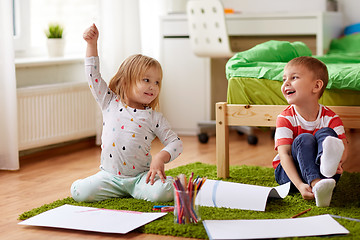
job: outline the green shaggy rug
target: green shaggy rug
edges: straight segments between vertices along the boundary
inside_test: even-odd
[[[320,208],[316,207],[315,201],[304,201],[299,193],[291,193],[284,199],[269,199],[266,208],[265,212],[206,207],[201,207],[200,212],[203,220],[234,219],[270,219],[289,218],[294,215],[307,209],[312,207],[312,210],[303,215],[303,217],[326,214],[340,215],[340,216],[360,219],[360,173],[351,173],[345,172],[341,178],[334,193],[330,207],[326,208]],[[48,210],[52,209],[65,204],[112,209],[151,212],[154,205],[165,204],[163,203],[153,203],[142,200],[138,200],[130,198],[119,198],[107,200],[95,203],[78,203],[69,197],[31,210],[20,215],[19,219],[24,220]],[[205,230],[202,224],[192,225],[181,225],[173,223],[173,213],[166,214],[168,215],[135,230],[143,233],[147,233],[198,238],[204,239],[208,238]],[[274,179],[273,173],[273,169],[269,168],[249,166],[230,166],[230,177],[224,180],[235,182],[272,187],[277,185]],[[166,175],[175,176],[181,173],[190,176],[191,172],[194,172],[195,176],[206,176],[210,179],[218,179],[216,176],[216,166],[199,163],[194,163],[166,171]],[[337,221],[350,231],[350,235],[337,237],[343,239],[355,239],[360,238],[360,222],[352,221],[336,218]],[[304,239],[316,239],[316,237],[301,238]],[[174,203],[166,203],[168,206]]]

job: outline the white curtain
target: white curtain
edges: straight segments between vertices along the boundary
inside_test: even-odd
[[[141,51],[140,29],[139,10],[139,0],[108,0],[104,1],[100,1],[100,22],[96,23],[99,30],[99,39],[98,43],[99,47],[99,53],[101,65],[101,74],[105,81],[109,81],[114,76],[123,60],[127,57],[133,54],[140,53]],[[99,146],[101,143],[102,120],[100,110],[98,110],[97,117],[97,125],[96,142]]]
[[[17,119],[16,83],[15,73],[14,54],[13,45],[12,0],[0,0],[0,32],[1,34],[0,41],[0,106],[1,117],[0,118],[0,169],[5,170],[15,170],[19,169],[18,144]]]
[[[100,52],[99,52],[101,63],[102,74],[105,80],[109,80],[117,71],[122,61],[129,56],[136,53],[140,53],[141,49],[139,11],[139,0],[108,0],[104,1],[101,1],[100,24],[99,28],[100,35],[99,44]]]
[[[168,5],[172,2],[168,0],[140,0],[140,15],[139,13],[140,18],[141,40],[141,45],[142,53],[148,56],[154,57],[155,59],[160,60],[161,54],[160,56],[161,33],[160,24],[161,16],[167,15]]]

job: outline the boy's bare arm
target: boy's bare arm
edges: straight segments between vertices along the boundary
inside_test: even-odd
[[[98,36],[99,38],[99,33],[97,28],[95,24],[94,23],[91,27],[87,28],[83,34],[83,37],[86,42],[87,42],[86,57],[98,56],[97,44]]]
[[[278,151],[281,163],[281,164],[287,175],[291,181],[296,187],[299,191],[304,199],[309,200],[314,199],[314,196],[312,192],[311,186],[310,186],[302,181],[301,177],[300,177],[293,160],[291,153],[291,145],[280,145],[282,146],[278,146]]]

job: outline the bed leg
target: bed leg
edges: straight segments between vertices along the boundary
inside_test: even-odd
[[[229,128],[227,124],[226,113],[226,108],[227,104],[226,102],[216,103],[216,152],[217,172],[217,176],[220,178],[225,178],[229,177]]]

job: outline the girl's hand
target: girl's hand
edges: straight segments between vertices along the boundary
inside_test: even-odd
[[[91,27],[87,28],[83,34],[83,37],[85,41],[89,44],[96,44],[99,36],[99,33],[97,28],[95,24],[94,23]]]
[[[164,163],[169,161],[170,159],[170,155],[168,152],[164,151],[161,151],[153,157],[148,174],[147,173],[146,183],[151,183],[151,185],[153,185],[155,181],[155,179],[156,173],[160,178],[160,179],[164,184],[165,182],[166,177],[164,169]]]
[[[310,186],[307,184],[304,183],[302,184],[298,187],[298,189],[302,196],[304,200],[310,200],[314,199],[314,194],[313,194],[311,186]]]
[[[92,25],[92,26],[85,30],[84,34],[83,32],[83,37],[86,42],[87,42],[86,57],[98,56],[97,46],[97,42],[99,35],[98,29],[97,28],[95,24]]]

